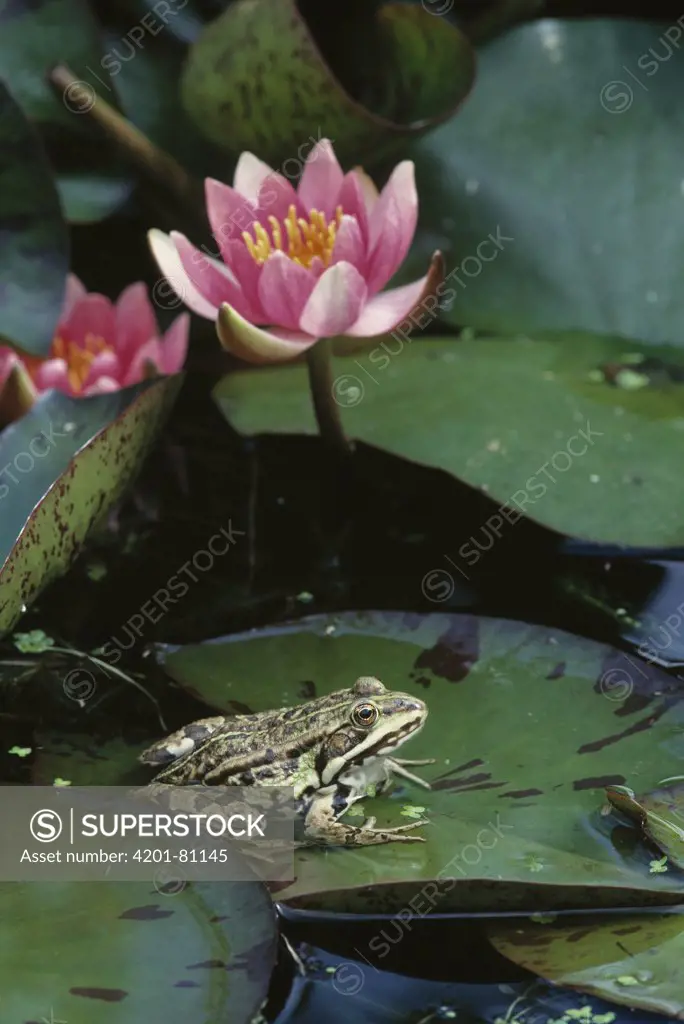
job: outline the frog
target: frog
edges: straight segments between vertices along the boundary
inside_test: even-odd
[[[345,812],[370,792],[378,796],[390,788],[396,775],[430,790],[430,783],[408,769],[436,763],[434,759],[408,760],[395,757],[396,750],[424,727],[428,712],[425,702],[408,693],[390,690],[375,676],[361,676],[351,686],[301,704],[248,714],[218,715],[196,720],[150,746],[139,757],[144,764],[162,766],[153,781],[155,785],[172,785],[294,787],[297,845],[357,847],[396,842],[426,842],[424,836],[409,834],[430,823],[422,818],[394,827],[376,828],[376,818],[369,818],[357,826],[341,820]]]

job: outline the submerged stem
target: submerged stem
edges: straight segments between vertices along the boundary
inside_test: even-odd
[[[330,338],[322,338],[307,350],[307,362],[310,388],[318,427],[322,439],[333,446],[339,451],[348,454],[354,448],[345,434],[340,417],[340,406],[336,399],[336,386],[337,381],[333,380],[331,362],[332,342]]]

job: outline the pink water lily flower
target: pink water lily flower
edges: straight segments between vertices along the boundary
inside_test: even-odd
[[[217,331],[224,348],[252,364],[293,359],[321,338],[333,336],[373,337],[391,330],[411,313],[437,287],[443,275],[442,257],[437,252],[425,277],[408,285],[380,292],[404,260],[415,233],[418,203],[411,160],[397,165],[380,195],[368,176],[360,168],[343,174],[330,141],[321,139],[309,153],[297,188],[251,153],[243,152],[236,166],[233,188],[210,178],[205,183],[207,214],[222,260],[205,255],[178,231],[167,235],[155,229],[149,233],[150,244],[161,271],[188,307],[200,316],[217,321]]]
[[[141,281],[126,288],[115,303],[99,293],[88,293],[79,279],[72,274],[68,277],[64,304],[49,356],[43,359],[19,353],[5,346],[0,346],[0,400],[5,408],[1,414],[4,420],[16,418],[30,407],[41,392],[52,388],[77,397],[115,391],[136,383],[153,374],[173,374],[180,370],[186,358],[190,316],[186,313],[177,316],[162,338],[146,286]]]

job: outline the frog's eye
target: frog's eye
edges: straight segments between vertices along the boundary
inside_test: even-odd
[[[359,702],[353,709],[351,713],[351,719],[353,724],[358,726],[367,728],[375,724],[379,716],[378,708],[373,703],[367,702]]]

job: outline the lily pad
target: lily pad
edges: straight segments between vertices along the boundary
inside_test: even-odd
[[[200,130],[213,142],[236,156],[247,149],[275,166],[284,162],[281,173],[290,178],[298,175],[308,152],[321,136],[331,139],[342,162],[372,159],[452,115],[469,92],[474,78],[474,53],[465,35],[446,18],[435,17],[422,7],[392,2],[377,10],[356,5],[346,13],[337,36],[338,58],[333,69],[326,61],[321,45],[300,13],[295,0],[251,0],[230,6],[205,28],[189,52],[181,84],[183,104]],[[354,46],[339,46],[340,33],[348,34]],[[319,125],[317,137],[310,134]]]
[[[88,786],[122,786],[135,784],[132,775],[140,775],[138,757],[149,744],[149,740],[131,744],[120,737],[105,741],[88,733],[79,734],[47,732],[36,734],[32,776],[33,785],[43,786],[52,785],[57,777],[67,780],[73,785]],[[90,694],[85,688],[81,692],[93,697],[97,689],[97,679],[80,670],[80,684],[93,687]],[[66,678],[67,691],[70,683],[68,672]]]
[[[69,259],[69,245],[67,228],[62,215],[59,198],[42,144],[12,95],[0,80],[0,306],[2,310],[0,338],[15,344],[34,355],[44,355],[48,353],[62,304]]]
[[[684,820],[684,788],[680,785],[656,790],[637,799],[632,791],[625,787],[607,787],[606,795],[612,807],[638,825],[646,837],[666,855],[666,860],[684,871],[684,830],[681,825]]]
[[[109,394],[75,400],[59,392],[47,392],[24,417],[0,433],[0,502],[4,502],[0,527],[0,633],[10,629],[33,598],[52,580],[67,569],[93,525],[98,523],[132,480],[165,418],[180,387],[182,375],[159,378]]]
[[[389,844],[362,851],[343,849],[297,851],[295,882],[276,897],[294,908],[392,913],[414,898],[424,910],[528,909],[533,910],[604,906],[621,907],[683,901],[684,883],[671,873],[650,874],[646,865],[616,849],[603,828],[599,814],[607,784],[623,785],[638,770],[641,783],[653,786],[684,753],[684,695],[661,669],[645,664],[628,699],[617,703],[605,685],[607,674],[631,663],[615,649],[567,633],[509,621],[457,615],[368,612],[316,616],[195,645],[158,648],[158,656],[171,676],[212,707],[234,712],[267,710],[347,687],[360,675],[375,674],[391,688],[415,694],[427,702],[430,714],[423,730],[402,748],[401,757],[437,759],[437,764],[416,770],[433,784],[430,792],[404,781],[390,796],[364,800],[364,809],[381,823],[404,824],[400,809],[408,804],[424,805],[429,824],[420,830],[424,844]]]
[[[684,1017],[684,921],[680,915],[658,916],[649,914],[616,918],[602,923],[587,922],[568,925],[539,925],[531,923],[508,925],[495,924],[488,929],[489,939],[498,951],[512,961],[554,983],[598,996],[615,1003],[662,1013],[677,1019]]]
[[[70,1024],[91,1024],[95,1019],[110,1024],[148,1024],[152,1020],[163,1020],[167,1024],[211,1024],[225,1020],[241,1024],[250,1021],[265,999],[276,950],[276,929],[272,904],[261,883],[188,884],[165,887],[161,872],[148,882],[16,883],[0,885],[0,1014],[4,1021],[66,1021]]]
[[[624,336],[646,342],[682,344],[684,337],[684,301],[680,269],[684,260],[684,239],[678,229],[684,199],[680,159],[671,139],[684,129],[684,111],[674,100],[683,85],[684,69],[676,44],[667,41],[667,23],[589,18],[568,21],[543,19],[520,26],[489,43],[478,54],[478,83],[458,116],[415,146],[416,178],[421,203],[418,238],[398,281],[421,276],[435,247],[443,250],[457,295],[449,311],[442,314],[446,322],[500,332],[576,329]],[[514,240],[497,252],[486,240],[498,230]]]
[[[505,506],[505,512],[483,524],[477,537],[455,536],[452,557],[466,573],[504,532],[514,531],[520,512],[557,531],[601,543],[643,546],[676,546],[684,544],[684,478],[678,468],[684,442],[684,387],[668,379],[637,390],[620,389],[604,379],[599,369],[629,352],[629,344],[617,338],[576,335],[467,340],[422,338],[411,344],[411,335],[386,339],[371,349],[333,361],[334,393],[348,435],[422,464],[446,470]],[[286,366],[233,372],[216,385],[215,398],[233,426],[244,434],[316,431],[305,366]],[[678,351],[664,347],[654,351],[682,375],[682,361]]]
[[[134,188],[134,181],[128,178],[84,173],[80,174],[61,174],[56,181],[64,214],[70,224],[90,224],[99,222],[112,214],[124,204],[132,195]]]
[[[68,64],[92,95],[100,94],[116,106],[115,93],[110,81],[97,22],[86,0],[0,0],[0,76],[12,90],[25,112],[30,118],[43,124],[67,125],[73,130],[88,131],[87,118],[74,117],[82,110],[68,90],[62,95],[56,94],[47,80],[47,74],[58,63]]]

